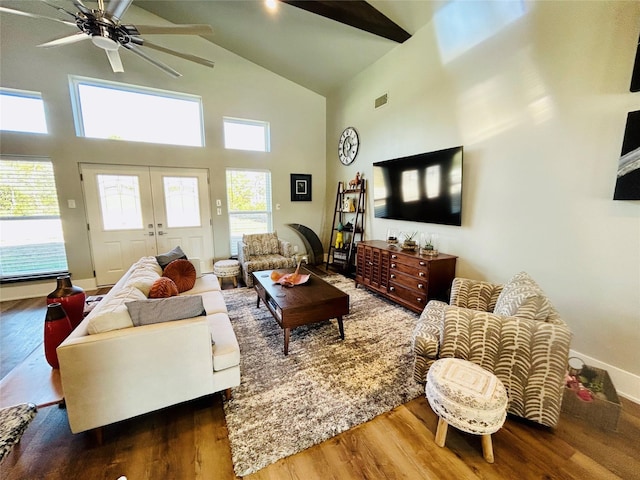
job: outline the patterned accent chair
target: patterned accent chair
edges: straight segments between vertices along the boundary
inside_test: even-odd
[[[550,427],[555,426],[559,418],[572,333],[535,281],[526,272],[520,272],[504,285],[461,278],[454,279],[449,304],[438,301],[430,301],[422,313],[413,334],[414,380],[424,384],[429,367],[439,358],[455,357],[470,361],[494,373],[503,383],[507,390],[509,399],[508,412]]]
[[[277,233],[252,234],[245,234],[242,241],[238,242],[238,260],[240,264],[244,281],[247,287],[253,287],[253,278],[251,273],[256,271],[296,267],[296,261],[292,247],[289,241],[282,240],[277,237]]]

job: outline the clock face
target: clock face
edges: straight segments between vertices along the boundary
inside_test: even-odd
[[[339,141],[338,152],[339,159],[342,164],[347,165],[351,164],[355,159],[358,151],[359,143],[358,135],[356,131],[353,127],[347,127],[342,133]]]

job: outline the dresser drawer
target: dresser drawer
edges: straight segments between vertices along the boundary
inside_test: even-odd
[[[390,273],[390,285],[400,285],[416,291],[416,293],[424,292],[424,296],[426,293],[428,284],[427,277],[423,276],[418,276],[414,274],[406,274],[402,273],[399,269],[392,269]]]
[[[390,282],[389,295],[409,308],[419,313],[426,307],[427,292],[419,292],[394,282]]]
[[[424,265],[420,265],[418,261],[409,262],[405,261],[404,262],[399,259],[390,259],[390,273],[394,273],[396,271],[404,273],[408,275],[412,275],[421,278],[428,278],[428,264],[424,262]]]

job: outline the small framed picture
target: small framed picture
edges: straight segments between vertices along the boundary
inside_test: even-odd
[[[312,201],[312,191],[311,174],[291,174],[291,201]]]

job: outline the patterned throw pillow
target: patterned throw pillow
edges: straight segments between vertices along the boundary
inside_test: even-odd
[[[175,284],[179,293],[192,289],[195,284],[196,278],[196,272],[195,268],[191,262],[183,259],[175,260],[168,264],[164,270],[163,275],[164,276],[172,280]]]
[[[520,272],[513,277],[510,281],[506,283],[496,302],[496,305],[493,313],[505,316],[513,316],[535,320],[545,321],[549,315],[552,309],[550,304],[546,296],[534,280],[525,272]]]
[[[179,292],[177,287],[174,281],[167,277],[161,277],[155,281],[150,290],[149,294],[149,298],[167,298],[173,296],[177,296]]]
[[[279,254],[279,241],[276,233],[266,233],[264,234],[258,234],[248,235],[244,237],[244,243],[248,244],[250,255],[260,255]]]

